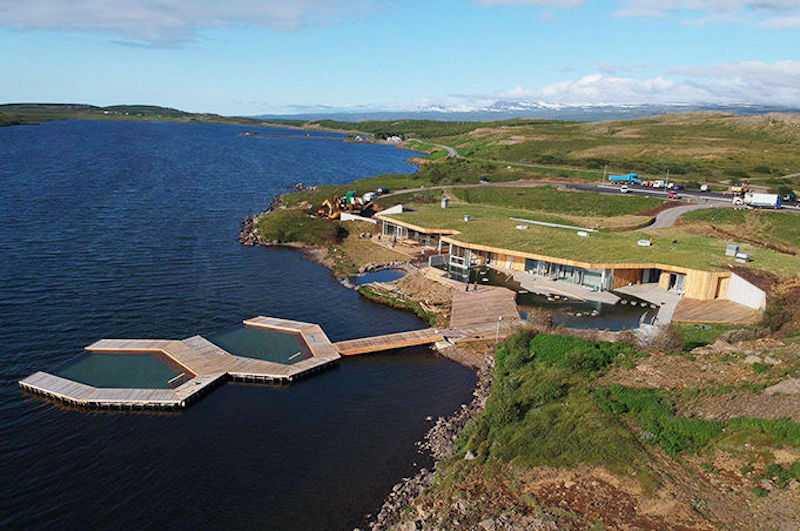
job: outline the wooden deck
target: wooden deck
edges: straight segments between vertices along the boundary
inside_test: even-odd
[[[155,352],[167,357],[182,367],[193,378],[174,389],[147,389],[97,388],[44,372],[38,372],[20,381],[18,385],[27,390],[79,406],[117,408],[175,408],[184,407],[192,400],[200,396],[215,385],[228,379],[256,382],[290,382],[296,379],[334,364],[341,358],[338,351],[318,325],[261,316],[244,322],[252,326],[259,326],[300,334],[313,356],[293,364],[284,364],[233,355],[200,336],[179,340],[102,339],[85,348],[89,351],[120,352]]]
[[[758,311],[731,301],[721,299],[706,301],[682,298],[678,303],[674,311],[672,321],[718,324],[750,324],[757,323],[761,317]]]
[[[434,343],[440,341],[445,337],[439,330],[429,329],[420,330],[405,332],[384,335],[338,342],[334,344],[341,355],[346,356],[370,353],[389,350]]]
[[[518,324],[521,320],[515,300],[517,296],[515,292],[506,288],[493,286],[478,285],[478,291],[465,291],[463,287],[454,289],[451,316],[450,328],[456,330],[483,329],[490,324],[495,326],[499,319],[502,325]]]

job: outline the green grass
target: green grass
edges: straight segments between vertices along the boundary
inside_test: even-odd
[[[684,344],[684,350],[689,351],[695,348],[705,346],[711,344],[721,335],[729,331],[741,327],[737,325],[713,324],[699,325],[684,323],[673,323],[673,327],[676,329]]]
[[[757,362],[753,362],[752,367],[753,371],[757,374],[763,374],[767,372],[772,368],[772,364]]]
[[[487,125],[481,133],[471,130],[458,133],[444,129],[436,141],[455,146],[461,155],[470,158],[556,166],[570,166],[602,170],[606,164],[612,172],[633,172],[652,177],[662,177],[668,169],[673,178],[684,181],[727,180],[749,180],[774,186],[797,184],[796,180],[779,178],[800,166],[800,155],[795,148],[800,135],[791,123],[760,117],[740,117],[718,113],[713,113],[671,115],[610,122],[586,123],[544,121],[525,123],[514,122],[503,128],[503,123]]]
[[[400,120],[386,121],[368,120],[356,122],[349,122],[330,120],[316,120],[312,122],[320,127],[339,130],[372,134],[378,138],[385,138],[389,136],[400,136],[404,138],[412,138],[429,139],[437,137],[455,135],[467,133],[481,127],[504,125],[502,126],[527,125],[532,122],[528,120],[496,121],[492,122],[470,121],[472,122],[421,120],[402,119]]]
[[[669,396],[660,390],[648,389],[636,389],[613,385],[605,389],[598,390],[595,394],[597,400],[606,410],[617,416],[630,415],[642,429],[642,438],[649,443],[657,444],[670,453],[675,454],[687,450],[696,451],[708,445],[711,440],[722,432],[722,424],[718,422],[704,421],[675,416]]]
[[[786,212],[780,212],[761,210],[736,210],[729,208],[711,208],[698,210],[686,213],[682,217],[683,223],[705,222],[717,225],[746,226],[757,229],[755,233],[747,236],[761,237],[766,241],[771,241],[779,244],[800,247],[800,223],[797,214]]]
[[[451,493],[473,472],[480,474],[487,470],[513,470],[515,474],[525,474],[525,468],[540,466],[572,468],[581,464],[606,467],[615,473],[636,477],[647,492],[653,492],[660,483],[652,470],[653,458],[646,445],[656,445],[673,456],[701,453],[713,448],[740,451],[748,444],[758,447],[797,447],[800,443],[800,424],[781,420],[737,418],[717,423],[675,415],[674,401],[685,398],[682,393],[670,394],[657,389],[634,389],[618,385],[598,386],[609,367],[625,365],[646,354],[627,344],[598,342],[521,330],[495,347],[494,379],[485,408],[462,432],[457,440],[454,457],[442,463],[433,488],[434,492]],[[772,466],[766,473],[784,484],[798,476],[798,465],[788,469]],[[709,473],[720,472],[712,465],[704,462],[703,469]],[[468,450],[478,458],[469,462],[463,459]]]
[[[578,464],[605,465],[618,472],[641,471],[647,459],[634,434],[595,401],[588,385],[589,381],[617,360],[639,355],[635,349],[626,345],[607,343],[592,343],[577,339],[546,335],[533,336],[522,331],[499,346],[496,352],[495,378],[485,410],[457,441],[461,455],[469,449],[484,459],[495,459],[521,466],[547,465],[572,467]]]
[[[680,217],[685,222],[706,222],[720,224],[724,224],[741,225],[745,223],[746,219],[747,211],[738,209],[728,208],[708,208],[687,212]]]
[[[430,229],[447,229],[461,231],[454,239],[460,241],[585,262],[601,267],[613,267],[620,263],[641,264],[654,263],[706,270],[722,269],[729,260],[723,255],[728,241],[686,233],[679,227],[649,232],[600,232],[587,237],[579,237],[574,230],[532,226],[527,230],[515,230],[516,223],[508,217],[531,218],[529,211],[482,205],[454,204],[446,210],[431,204],[413,205],[418,210],[397,215],[392,218]],[[800,266],[800,259],[742,242],[741,251],[751,254],[753,261],[746,266],[771,271],[779,275],[795,275]],[[637,240],[653,237],[653,245],[649,247],[637,246]],[[470,222],[463,222],[465,214],[470,216]]]
[[[303,125],[304,122],[288,120],[267,121],[258,119],[241,117],[230,117],[209,113],[192,113],[158,106],[140,105],[118,105],[106,107],[77,104],[0,104],[0,126],[23,125],[33,125],[55,120],[79,119],[125,121],[149,121],[195,123],[216,123],[236,125],[271,126],[285,127]]]
[[[668,394],[658,389],[640,388],[627,388],[617,384],[595,391],[596,400],[608,411],[617,416],[630,416],[642,430],[642,438],[652,444],[657,444],[669,453],[696,452],[708,447],[740,448],[745,444],[775,447],[797,447],[800,443],[800,424],[791,421],[747,418],[733,418],[725,421],[717,422],[681,417],[675,414],[672,400]]]
[[[361,295],[368,299],[379,303],[384,304],[396,309],[412,312],[420,318],[428,322],[431,327],[437,326],[438,320],[438,316],[434,313],[427,312],[422,308],[420,304],[413,301],[405,300],[389,296],[382,292],[377,291],[368,286],[361,286],[357,289]]]
[[[311,245],[326,246],[342,240],[348,233],[339,223],[333,223],[317,218],[310,218],[307,213],[297,209],[279,209],[261,216],[256,225],[258,231],[267,241],[276,241],[280,243],[301,242]]]
[[[641,197],[626,197],[575,191],[561,191],[551,186],[538,186],[536,187],[503,187],[456,189],[450,191],[454,196],[468,203],[481,204],[521,209],[567,214],[586,217],[601,216],[605,217],[632,214],[663,205],[664,201],[655,198]]]

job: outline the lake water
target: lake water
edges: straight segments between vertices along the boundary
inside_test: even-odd
[[[347,529],[359,524],[363,515],[376,509],[393,484],[423,463],[414,446],[430,426],[424,417],[448,414],[470,399],[474,373],[423,349],[346,359],[337,368],[289,386],[225,384],[183,412],[164,414],[90,412],[73,410],[21,392],[15,382],[37,370],[55,370],[81,353],[83,347],[101,338],[179,338],[222,333],[259,314],[320,323],[332,341],[425,327],[416,317],[368,302],[339,284],[329,272],[290,250],[243,247],[236,240],[241,218],[258,212],[294,183],[341,183],[370,175],[415,171],[405,159],[415,154],[390,147],[333,141],[237,136],[254,128],[214,125],[71,121],[0,129],[0,493],[0,526],[6,528],[188,528]]]

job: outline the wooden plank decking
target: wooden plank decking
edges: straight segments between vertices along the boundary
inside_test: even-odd
[[[102,339],[85,348],[89,351],[122,352],[156,352],[169,358],[183,368],[192,378],[174,389],[108,388],[97,388],[44,372],[38,372],[20,381],[19,385],[26,390],[48,396],[71,404],[93,407],[108,407],[171,408],[184,407],[189,401],[227,378],[248,381],[277,382],[289,382],[304,375],[331,365],[340,359],[338,351],[318,325],[265,317],[256,317],[251,325],[272,328],[301,335],[313,356],[292,364],[285,364],[233,355],[200,336],[179,340]]]
[[[760,313],[756,310],[728,300],[721,299],[706,301],[683,298],[678,302],[671,320],[679,322],[690,322],[718,324],[752,324],[760,321]]]
[[[338,342],[334,344],[342,356],[346,356],[377,352],[433,343],[441,341],[444,337],[440,330],[428,329],[411,331],[357,339]]]
[[[454,288],[450,328],[455,330],[484,328],[489,324],[495,325],[501,316],[502,325],[515,324],[521,321],[516,302],[516,293],[508,288],[480,285],[477,291],[466,291],[462,288]]]

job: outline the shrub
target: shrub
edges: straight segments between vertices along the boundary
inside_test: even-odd
[[[793,313],[788,309],[793,306],[788,304],[795,301],[788,301],[783,294],[773,296],[768,299],[766,308],[762,317],[762,325],[774,332],[779,330],[793,320]]]

